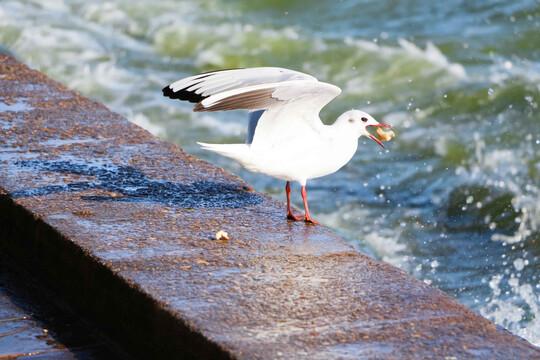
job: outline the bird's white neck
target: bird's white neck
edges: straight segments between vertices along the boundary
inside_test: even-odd
[[[352,158],[356,151],[358,146],[358,135],[348,127],[335,122],[333,125],[325,126],[324,135],[320,137],[327,144],[322,145],[326,147],[336,162],[337,167],[335,171],[343,166]]]

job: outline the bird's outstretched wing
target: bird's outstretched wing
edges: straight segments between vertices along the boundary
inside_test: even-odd
[[[318,116],[321,109],[334,98],[342,92],[339,87],[318,81],[312,76],[291,70],[276,68],[252,68],[246,69],[228,70],[203,74],[180,80],[163,89],[164,95],[173,98],[197,102],[193,111],[213,111],[243,109],[252,110],[266,110],[257,121],[256,129],[252,129],[251,137],[254,144],[265,137],[275,135],[293,127],[317,128],[322,125]]]
[[[215,71],[196,75],[179,80],[163,88],[163,95],[173,99],[185,100],[190,102],[197,103],[208,97],[225,91],[253,85],[268,83],[274,83],[293,80],[304,80],[317,81],[317,79],[309,75],[299,72],[287,69],[274,67],[261,67],[257,68],[237,69]]]

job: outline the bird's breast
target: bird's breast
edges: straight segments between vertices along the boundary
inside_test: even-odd
[[[289,181],[303,181],[327,175],[336,171],[348,163],[356,151],[357,147],[357,139],[336,139],[320,136],[313,138],[307,137],[298,137],[293,141],[285,141],[274,144],[266,148],[260,148],[254,149],[251,157],[252,163],[244,167],[251,171],[262,173],[281,179]]]

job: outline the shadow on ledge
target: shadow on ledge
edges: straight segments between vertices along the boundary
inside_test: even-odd
[[[245,186],[237,186],[226,183],[203,181],[197,181],[190,184],[182,184],[152,179],[147,176],[135,167],[110,164],[92,165],[67,161],[30,160],[14,162],[17,166],[35,169],[43,171],[79,175],[91,177],[91,179],[84,181],[54,185],[15,191],[10,194],[13,198],[18,198],[92,189],[99,189],[113,192],[122,196],[83,196],[82,199],[92,201],[151,202],[186,208],[198,208],[202,207],[221,208],[237,208],[255,205],[261,202],[262,198]]]

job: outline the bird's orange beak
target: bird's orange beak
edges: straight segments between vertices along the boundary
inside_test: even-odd
[[[376,125],[367,125],[366,128],[369,127],[381,127],[392,128],[390,125],[382,123],[380,123]],[[373,140],[377,142],[378,144],[384,148],[384,146],[381,141],[371,134],[368,136]]]

